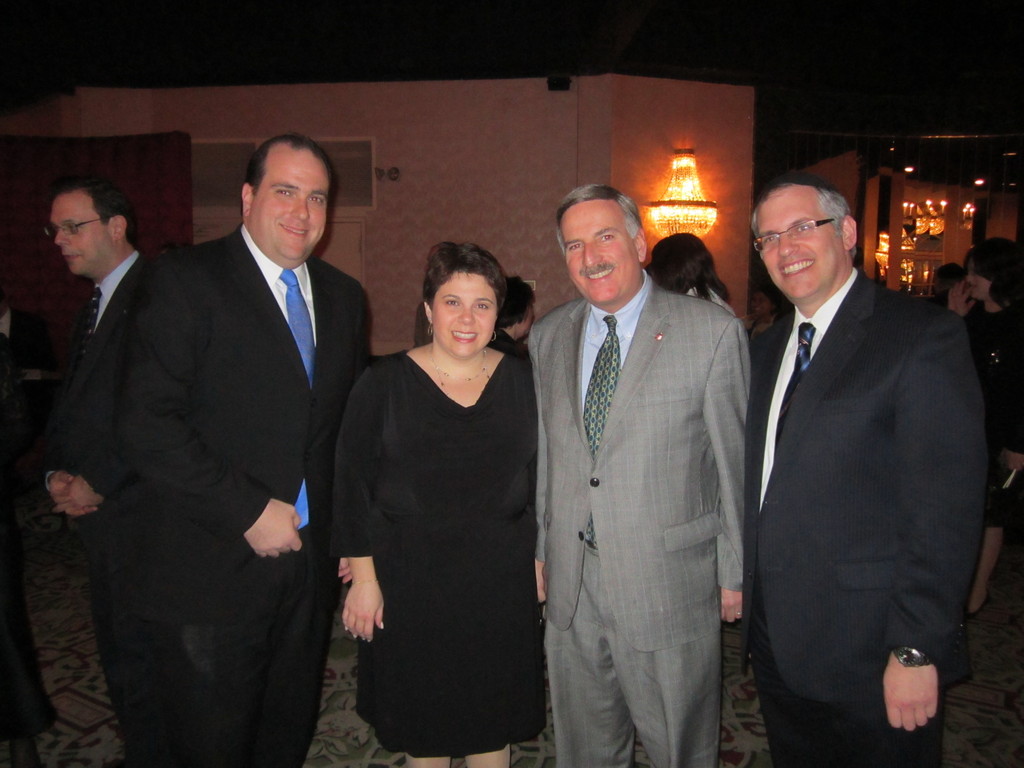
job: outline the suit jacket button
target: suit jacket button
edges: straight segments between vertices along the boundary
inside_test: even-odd
[[[584,541],[585,540],[585,536],[583,531],[578,531],[578,536],[580,541]]]
[[[589,482],[591,487],[598,487],[600,484],[600,479],[596,477],[592,477]]]

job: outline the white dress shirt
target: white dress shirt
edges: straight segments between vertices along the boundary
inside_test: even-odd
[[[817,309],[812,319],[805,316],[796,308],[792,329],[779,370],[770,409],[765,438],[760,500],[762,504],[774,461],[775,436],[784,393],[794,370],[797,350],[800,324],[808,321],[814,326],[815,330],[810,349],[810,355],[812,359],[836,314],[857,276],[857,270],[851,270],[850,275],[842,286]]]

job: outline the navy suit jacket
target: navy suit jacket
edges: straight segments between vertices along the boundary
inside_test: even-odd
[[[86,352],[74,372],[66,373],[46,429],[43,466],[45,471],[65,470],[73,475],[81,475],[104,499],[99,510],[77,519],[77,526],[89,547],[108,546],[113,552],[117,547],[113,537],[125,533],[120,498],[133,481],[133,473],[120,454],[114,427],[118,408],[117,393],[128,314],[147,265],[140,257],[127,271],[110,298],[91,338]],[[80,345],[88,310],[87,306],[82,308],[74,323],[70,349],[74,352]]]
[[[307,261],[313,294],[317,347],[312,388],[287,321],[238,229],[225,238],[158,258],[142,288],[129,332],[119,432],[127,458],[142,478],[135,504],[144,530],[140,542],[147,559],[140,576],[141,610],[166,621],[186,623],[228,622],[260,613],[277,570],[292,553],[276,558],[258,558],[243,537],[272,497],[293,503],[306,479],[311,519],[302,536],[307,556],[317,557],[325,600],[336,599],[337,564],[328,560],[334,448],[350,387],[366,364],[364,293],[357,281],[316,258]]]
[[[744,546],[744,615],[751,617],[753,594],[759,591],[764,603],[768,635],[782,679],[796,694],[819,701],[874,697],[881,694],[881,680],[891,648],[909,645],[935,660],[942,680],[946,683],[968,672],[962,629],[963,607],[981,533],[985,461],[981,400],[962,321],[953,312],[880,288],[859,274],[815,353],[792,401],[761,505],[763,451],[769,410],[779,368],[792,329],[793,315],[776,323],[752,343],[752,381],[747,423]],[[749,626],[744,626],[745,659]]]

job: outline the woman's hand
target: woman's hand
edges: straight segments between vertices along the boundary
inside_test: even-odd
[[[1024,470],[1024,453],[1018,453],[1005,448],[1001,451],[1001,460],[1006,467],[1011,470]]]
[[[970,286],[965,278],[953,286],[948,293],[947,300],[947,305],[949,309],[955,312],[962,317],[966,316],[975,303],[975,300],[969,297]]]
[[[345,600],[342,615],[343,623],[346,630],[356,638],[371,641],[373,637],[374,628],[383,629],[383,597],[379,585],[376,581],[370,581],[360,582],[356,581],[350,588]]]
[[[544,562],[539,560],[535,560],[535,573],[538,603],[544,603],[546,600],[546,581],[544,568],[545,566]]]
[[[346,596],[342,614],[343,624],[346,631],[351,633],[355,638],[371,641],[375,628],[383,629],[383,597],[376,575],[372,556],[347,558],[351,574],[351,586]]]

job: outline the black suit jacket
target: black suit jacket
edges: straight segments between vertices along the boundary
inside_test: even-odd
[[[752,344],[752,382],[747,427],[744,551],[744,615],[751,617],[753,593],[759,592],[764,602],[768,636],[782,679],[798,695],[822,701],[880,696],[881,680],[891,648],[906,645],[921,650],[934,659],[944,683],[968,672],[961,620],[981,528],[985,463],[981,400],[962,321],[953,313],[881,288],[859,275],[816,351],[790,406],[762,505],[759,501],[768,414],[782,356],[792,328],[793,316],[777,322]],[[750,627],[744,626],[744,657]]]
[[[132,481],[132,471],[120,455],[114,428],[117,405],[117,391],[128,314],[146,266],[140,256],[129,269],[110,298],[91,339],[86,353],[72,375],[69,370],[63,381],[45,432],[44,470],[48,472],[63,469],[74,475],[82,475],[105,500],[97,511],[78,519],[78,527],[89,546],[114,545],[111,535],[122,529],[120,497]],[[84,306],[75,320],[70,349],[76,350],[80,344],[88,308]]]
[[[158,258],[141,291],[129,335],[119,431],[127,458],[142,477],[136,504],[144,532],[140,543],[147,561],[140,575],[141,610],[161,619],[185,623],[229,622],[260,611],[276,571],[286,558],[258,558],[243,537],[272,497],[293,503],[306,478],[311,522],[302,533],[307,556],[316,557],[327,597],[338,578],[327,557],[330,528],[334,445],[349,390],[365,364],[364,297],[357,281],[313,257],[307,263],[312,285],[317,342],[315,372],[312,389],[286,319],[238,230],[223,239]]]

